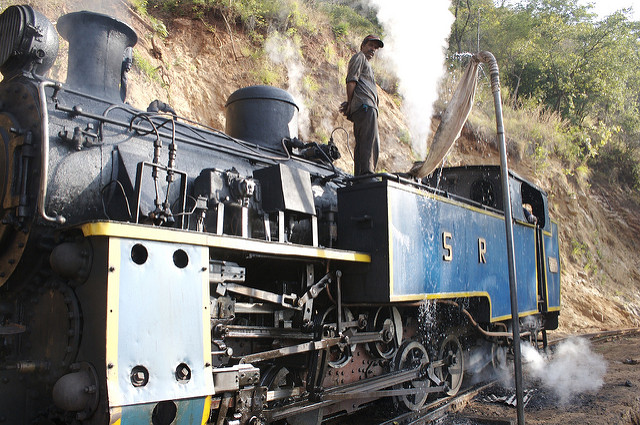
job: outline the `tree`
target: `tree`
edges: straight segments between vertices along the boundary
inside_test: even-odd
[[[514,105],[518,105],[520,100],[532,101],[558,113],[571,124],[570,132],[584,159],[596,156],[599,148],[613,139],[628,147],[624,152],[637,152],[640,148],[640,44],[640,22],[631,21],[629,11],[622,10],[600,20],[591,11],[591,7],[578,4],[577,0],[532,0],[506,4],[480,0],[455,0],[451,10],[457,13],[453,27],[450,51],[476,51],[476,33],[472,29],[479,28],[480,50],[490,50],[496,57],[500,65],[503,85],[507,86]],[[478,22],[478,11],[481,7],[482,15]]]

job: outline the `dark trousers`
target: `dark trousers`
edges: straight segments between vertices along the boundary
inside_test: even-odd
[[[354,132],[356,141],[354,155],[354,175],[373,174],[375,172],[379,154],[379,138],[377,116],[378,114],[376,109],[372,107],[363,107],[351,114],[351,118],[354,124]]]

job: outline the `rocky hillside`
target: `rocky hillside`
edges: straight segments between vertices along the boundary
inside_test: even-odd
[[[143,110],[152,100],[159,99],[172,105],[179,115],[224,130],[224,105],[229,95],[237,89],[248,85],[270,83],[297,93],[308,121],[301,125],[301,135],[306,139],[326,142],[335,128],[342,127],[348,130],[352,144],[352,126],[338,112],[338,106],[344,99],[344,79],[347,61],[357,47],[359,37],[336,40],[328,25],[318,25],[318,33],[313,36],[297,35],[299,49],[283,58],[269,54],[262,44],[243,32],[241,28],[219,16],[200,16],[196,18],[157,16],[166,25],[167,37],[161,37],[148,17],[139,15],[126,2],[118,1],[111,5],[77,4],[72,2],[39,0],[30,2],[54,21],[64,13],[76,10],[90,9],[116,16],[133,26],[139,36],[134,65],[130,78],[132,91],[128,102]],[[545,161],[544,167],[535,166],[517,140],[509,139],[510,165],[516,172],[532,180],[548,192],[552,214],[561,229],[562,298],[563,308],[560,319],[561,332],[568,333],[635,326],[640,325],[640,273],[637,266],[637,256],[640,251],[640,195],[609,185],[605,179],[569,174],[560,161],[552,158]],[[416,158],[408,143],[407,130],[397,96],[381,91],[380,119],[381,153],[379,168],[386,171],[407,171]],[[499,158],[496,145],[487,131],[477,131],[473,118],[445,161],[450,165],[471,164],[498,164]],[[343,154],[337,166],[350,171],[352,164],[344,132],[336,131],[333,136]],[[50,77],[65,81],[66,55],[62,53]],[[3,8],[12,2],[1,0]],[[437,118],[432,118],[432,127],[437,125]],[[287,43],[282,38],[280,48]]]

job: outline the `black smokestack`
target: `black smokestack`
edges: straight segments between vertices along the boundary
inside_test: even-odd
[[[69,42],[69,53],[67,83],[73,89],[117,103],[121,102],[120,94],[121,72],[124,52],[127,47],[133,47],[137,42],[137,36],[134,30],[127,24],[109,16],[87,11],[69,13],[59,18],[57,26],[60,35]]]

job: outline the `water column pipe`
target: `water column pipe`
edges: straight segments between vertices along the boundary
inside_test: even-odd
[[[517,300],[517,282],[515,270],[513,227],[509,181],[509,173],[507,161],[506,144],[504,131],[500,89],[499,72],[497,62],[493,54],[487,51],[482,51],[473,56],[480,62],[488,64],[490,69],[491,87],[494,99],[498,143],[500,151],[501,176],[507,245],[509,280],[514,356],[514,364],[517,406],[517,417],[518,425],[524,425],[523,387],[522,376],[522,370],[518,305]]]

